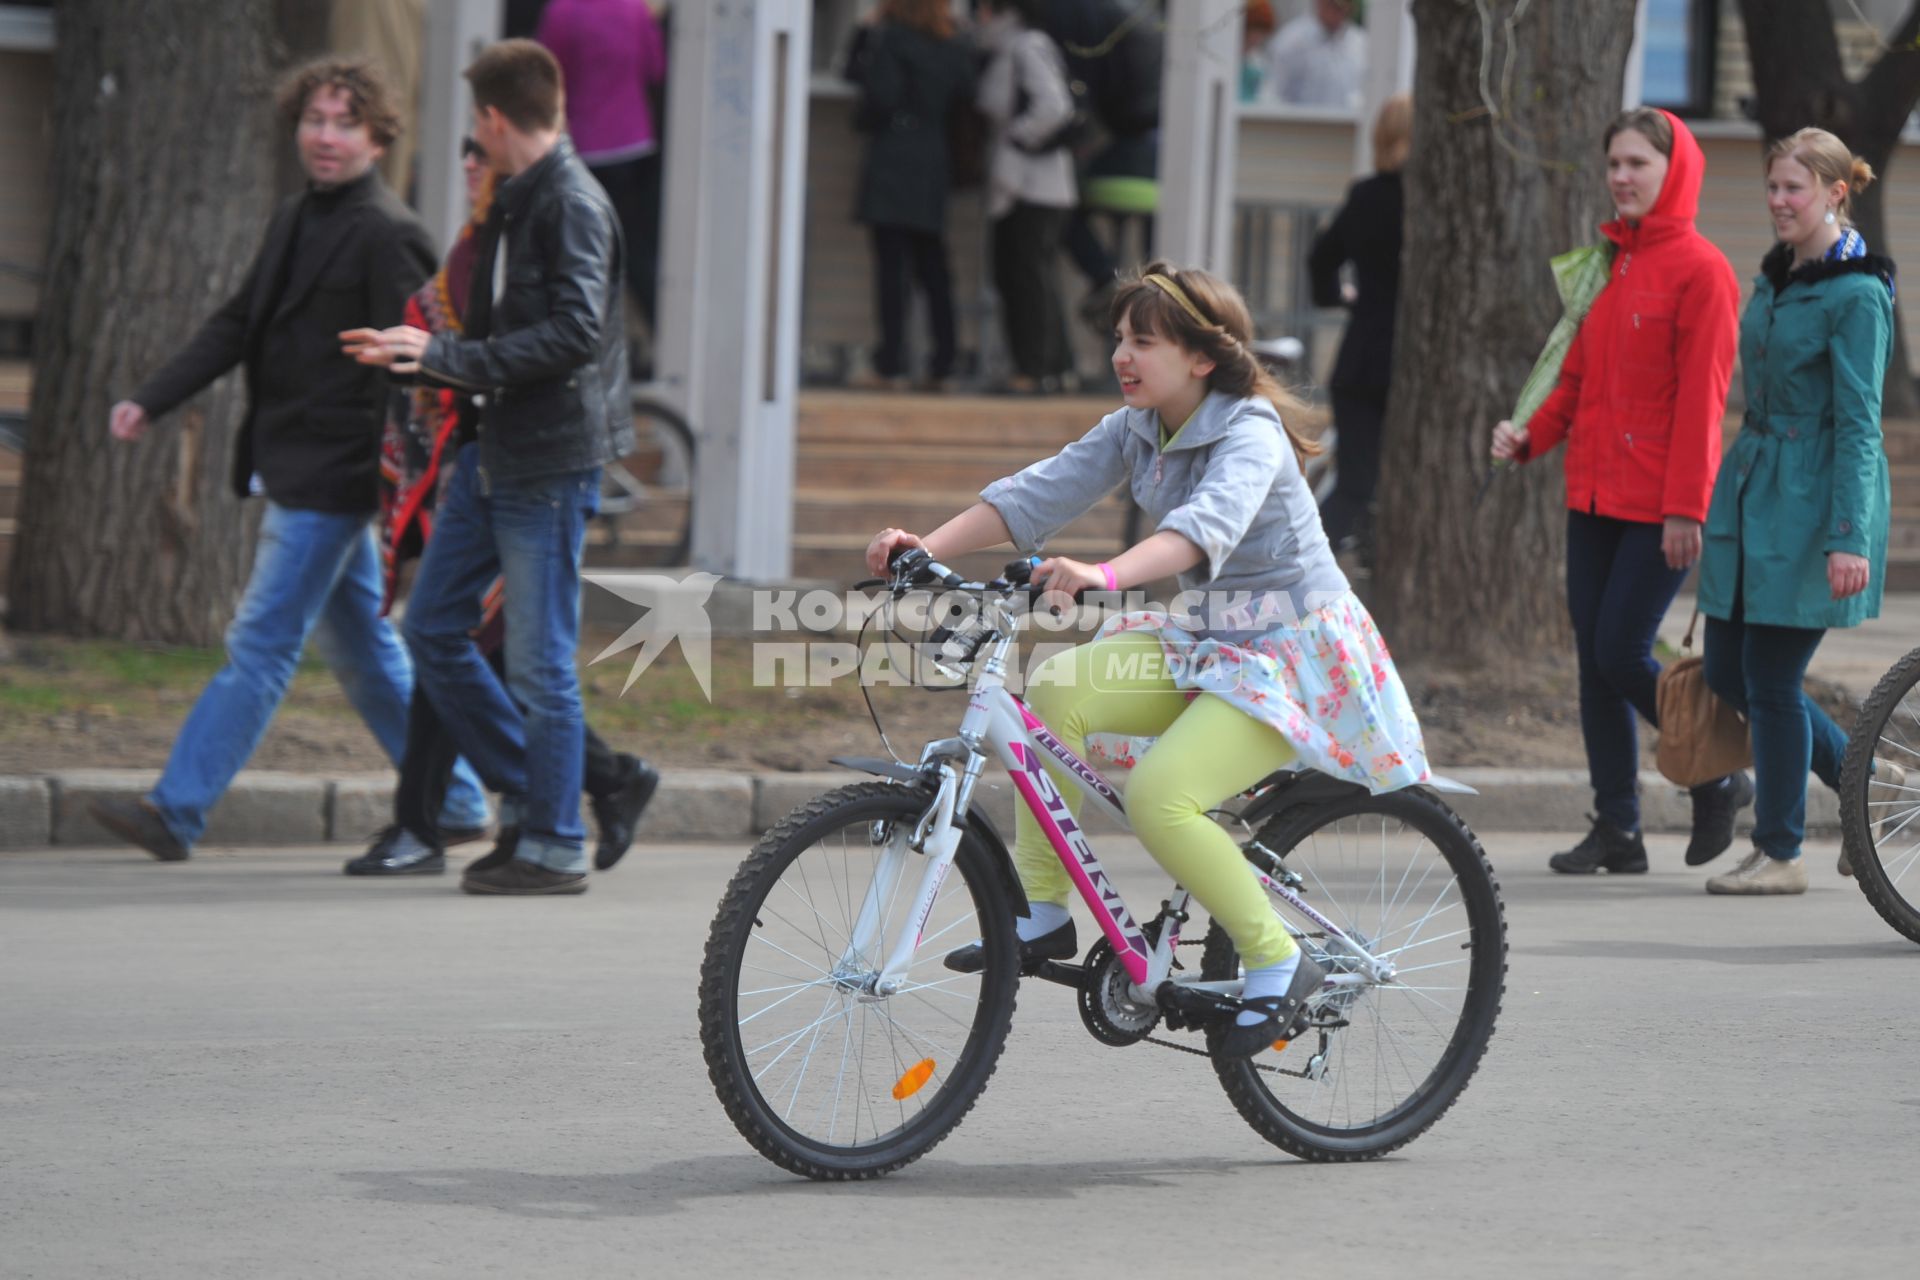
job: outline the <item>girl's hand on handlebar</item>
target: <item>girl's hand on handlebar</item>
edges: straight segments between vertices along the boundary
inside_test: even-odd
[[[1528,442],[1528,434],[1524,431],[1515,429],[1511,421],[1502,419],[1493,430],[1491,453],[1494,461],[1512,463],[1521,461]]]
[[[899,549],[924,548],[924,542],[917,536],[897,528],[890,528],[881,530],[869,544],[866,554],[866,562],[869,572],[878,577],[887,577],[890,571],[889,562]]]
[[[1107,584],[1106,576],[1098,567],[1064,557],[1054,557],[1044,561],[1033,570],[1032,583],[1047,588],[1037,602],[1056,612],[1072,607],[1078,594],[1085,591],[1105,591]]]

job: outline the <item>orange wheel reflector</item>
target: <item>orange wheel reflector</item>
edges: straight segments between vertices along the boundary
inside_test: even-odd
[[[892,1088],[892,1096],[897,1100],[904,1100],[919,1091],[932,1076],[936,1068],[933,1059],[924,1059],[907,1071]]]
[[[1273,1051],[1277,1053],[1285,1051],[1291,1041],[1282,1039],[1274,1041],[1271,1046]]]

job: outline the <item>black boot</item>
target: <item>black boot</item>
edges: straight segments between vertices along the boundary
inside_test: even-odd
[[[1592,874],[1603,869],[1614,874],[1645,873],[1649,868],[1641,833],[1625,832],[1606,819],[1595,816],[1589,834],[1571,850],[1555,854],[1549,860],[1550,869],[1565,874]]]
[[[1733,843],[1736,814],[1754,800],[1753,783],[1744,771],[1738,771],[1727,778],[1689,790],[1693,805],[1692,832],[1684,857],[1688,866],[1703,865],[1720,855]]]

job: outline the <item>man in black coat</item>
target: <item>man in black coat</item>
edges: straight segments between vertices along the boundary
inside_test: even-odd
[[[373,166],[400,129],[386,86],[370,62],[324,59],[293,71],[281,87],[278,104],[294,137],[308,186],[279,207],[243,284],[172,360],[111,411],[110,434],[127,442],[237,364],[244,367],[249,403],[236,443],[230,482],[237,496],[262,495],[268,500],[249,581],[226,639],[228,658],[183,724],[158,785],[142,799],[100,801],[93,810],[101,824],[164,861],[184,860],[203,831],[208,812],[256,748],[288,686],[310,635],[375,737],[396,763],[404,750],[413,672],[405,650],[380,611],[382,588],[370,522],[375,510],[386,377],[342,355],[336,335],[354,325],[398,322],[404,300],[432,271],[436,257],[425,229],[390,192]],[[471,770],[461,767],[441,816],[451,839],[473,838],[488,821],[486,798]]]
[[[466,71],[475,104],[472,136],[501,180],[478,241],[463,331],[433,334],[405,325],[342,335],[359,360],[484,397],[475,439],[460,449],[417,574],[403,629],[427,695],[450,737],[502,798],[500,845],[466,870],[461,888],[474,894],[573,894],[587,890],[584,832],[580,817],[583,717],[575,662],[579,621],[579,569],[588,518],[597,510],[601,467],[633,449],[633,425],[622,312],[623,250],[614,209],[561,130],[564,102],[560,67],[548,50],[529,40],[507,40],[487,48]],[[504,580],[506,683],[489,666],[473,640],[485,589],[497,575]]]

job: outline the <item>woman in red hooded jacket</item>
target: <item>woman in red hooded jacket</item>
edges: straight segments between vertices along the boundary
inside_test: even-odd
[[[1564,440],[1567,499],[1567,591],[1578,650],[1582,727],[1597,811],[1590,832],[1576,847],[1549,859],[1553,870],[1569,873],[1644,872],[1648,863],[1639,828],[1637,712],[1657,727],[1655,693],[1660,667],[1651,654],[1658,625],[1702,548],[1701,534],[1722,452],[1721,427],[1737,339],[1738,282],[1728,260],[1694,226],[1705,161],[1696,140],[1677,116],[1639,107],[1617,117],[1605,135],[1609,185],[1618,216],[1599,228],[1614,247],[1611,274],[1571,343],[1555,390],[1521,430],[1504,421],[1494,431],[1493,457],[1522,463],[1543,456]],[[1709,861],[1731,844],[1736,811],[1753,798],[1750,780],[1740,773],[1693,789],[1693,831],[1685,859],[1690,866]]]

